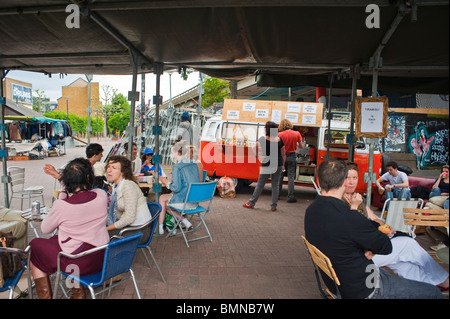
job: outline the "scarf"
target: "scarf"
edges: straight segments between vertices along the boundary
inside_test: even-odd
[[[109,205],[107,222],[107,226],[114,224],[117,220],[118,220],[116,210],[117,212],[117,191],[121,186],[124,180],[123,178],[117,186],[115,185],[111,196],[111,200]]]

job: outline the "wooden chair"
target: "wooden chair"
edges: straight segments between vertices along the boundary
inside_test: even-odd
[[[335,272],[331,262],[329,258],[324,254],[316,247],[308,242],[308,241],[303,235],[301,236],[305,243],[310,255],[312,259],[315,270],[315,274],[321,296],[325,299],[328,299],[327,294],[334,299],[342,299],[339,291],[338,286],[340,286],[340,282]],[[321,279],[319,269],[325,274],[334,282],[336,290],[335,294],[330,291],[325,284],[325,290],[322,287]]]
[[[404,223],[409,227],[409,233],[414,239],[415,235],[415,231],[417,226],[430,227],[430,226],[439,227],[445,227],[447,230],[447,234],[449,234],[449,209],[426,209],[408,208],[403,209],[404,215]]]

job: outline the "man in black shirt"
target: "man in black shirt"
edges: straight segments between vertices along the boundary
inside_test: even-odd
[[[437,287],[427,284],[405,279],[391,275],[374,264],[371,259],[374,254],[389,254],[392,250],[392,246],[388,237],[373,227],[370,221],[357,211],[352,210],[341,200],[345,189],[344,184],[348,171],[347,165],[343,160],[332,158],[323,162],[318,168],[318,177],[322,194],[307,208],[305,216],[305,235],[308,241],[330,258],[340,282],[339,290],[343,298],[361,299],[366,298],[442,298],[442,295]],[[333,292],[334,288],[323,276],[326,284]]]

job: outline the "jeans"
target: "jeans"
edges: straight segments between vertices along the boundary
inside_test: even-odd
[[[296,158],[296,154],[294,153],[292,154],[286,155],[285,168],[287,173],[288,179],[288,199],[294,199],[294,190],[296,174],[297,165]],[[283,184],[284,175],[282,172],[280,175],[279,193],[281,193],[282,188]]]
[[[406,279],[390,274],[385,270],[381,268],[378,268],[379,272],[379,288],[376,288],[373,294],[368,298],[373,299],[442,299],[442,293],[437,287],[427,283]]]
[[[441,196],[441,192],[439,187],[435,187],[437,188],[433,188],[429,195],[429,199],[430,198],[437,196]]]
[[[276,171],[271,174],[264,174],[264,167],[261,167],[261,172],[258,179],[257,184],[251,197],[249,201],[251,206],[255,206],[256,203],[269,177],[271,177],[272,187],[272,200],[271,207],[276,209],[279,193],[279,185],[280,177],[282,166],[278,166]]]
[[[386,192],[386,199],[398,198],[399,199],[410,199],[411,197],[411,193],[409,188],[395,188],[390,192]]]

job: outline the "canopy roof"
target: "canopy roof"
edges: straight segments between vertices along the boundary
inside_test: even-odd
[[[449,35],[449,2],[441,0],[387,0],[375,1],[379,6],[380,28],[366,27],[366,19],[372,12],[366,12],[366,6],[374,1],[356,0],[339,1],[321,0],[158,0],[151,1],[99,0],[73,1],[81,4],[80,28],[66,28],[66,20],[72,21],[65,7],[71,2],[60,0],[5,0],[0,2],[0,68],[55,73],[88,74],[133,74],[133,61],[137,62],[137,72],[149,73],[161,69],[192,68],[209,75],[226,79],[237,79],[257,74],[261,85],[283,87],[304,85],[327,86],[331,72],[336,75],[333,86],[351,88],[351,83],[348,74],[355,71],[360,78],[358,87],[370,89],[373,63],[380,56],[378,86],[382,89],[400,92],[448,93]]]

